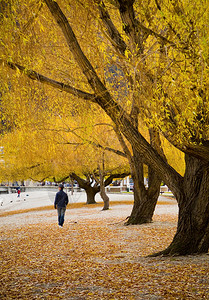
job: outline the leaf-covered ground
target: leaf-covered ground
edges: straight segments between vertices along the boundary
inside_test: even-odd
[[[1,237],[1,250],[0,299],[116,299],[209,299],[209,255],[165,258],[148,258],[144,256],[163,249],[169,245],[175,232],[177,217],[173,215],[155,215],[153,223],[139,226],[124,226],[121,217],[108,216],[108,211],[98,217],[90,217],[98,213],[94,206],[75,210],[77,215],[77,223],[72,222],[70,216],[74,210],[68,211],[63,230],[56,225],[56,211],[48,210],[1,217],[4,221],[0,225]]]

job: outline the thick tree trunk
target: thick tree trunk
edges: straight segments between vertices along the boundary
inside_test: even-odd
[[[130,172],[123,172],[125,173],[121,173],[110,175],[105,181],[104,178],[104,173],[101,177],[101,172],[100,175],[100,193],[102,200],[103,198],[104,205],[103,210],[108,210],[109,208],[109,198],[106,193],[105,191],[105,187],[112,183],[113,179],[116,178],[123,178],[128,176],[129,174],[130,176]]]
[[[126,225],[132,225],[148,223],[152,222],[152,219],[159,195],[160,189],[160,185],[161,181],[155,172],[149,167],[149,185],[147,190],[144,184],[144,176],[143,163],[140,155],[134,148],[133,153],[133,159],[131,165],[132,173],[132,177],[134,184],[134,205],[130,216],[125,224]]]
[[[100,187],[97,185],[92,186],[92,184],[93,182],[88,178],[85,180],[76,174],[74,173],[73,172],[70,176],[70,177],[78,182],[80,188],[83,188],[85,191],[87,196],[87,200],[86,203],[88,204],[92,204],[96,203],[95,199],[95,195],[100,191]]]
[[[87,196],[87,200],[86,203],[89,204],[94,204],[96,203],[95,199],[95,195],[100,191],[98,189],[90,186],[87,187],[83,189],[85,190]]]
[[[194,254],[207,253],[209,248],[209,166],[204,165],[204,163],[196,158],[187,156],[186,159],[186,170],[184,178],[184,187],[178,199],[179,207],[179,213],[177,231],[172,242],[167,249],[153,255],[153,256],[162,255],[185,255]]]
[[[132,225],[148,223],[152,222],[153,211],[153,207],[155,207],[157,201],[151,201],[151,199],[148,199],[148,196],[146,191],[144,191],[142,192],[140,188],[137,187],[136,182],[135,180],[134,183],[134,205],[130,216],[125,224],[126,225]]]
[[[125,225],[129,225],[132,224],[132,225],[148,223],[152,222],[152,219],[159,195],[160,189],[160,181],[158,178],[150,184],[148,190],[145,188],[144,184],[145,183],[141,181],[139,184],[139,179],[133,178],[134,184],[134,205],[130,216],[125,224]]]
[[[109,198],[106,193],[105,191],[105,187],[104,186],[100,188],[100,193],[102,200],[103,198],[104,205],[102,210],[108,210],[109,208]]]
[[[104,203],[103,210],[108,210],[109,208],[109,197],[107,195],[105,190],[104,173],[105,166],[104,165],[104,154],[103,152],[103,157],[101,167],[99,163],[98,165],[99,174],[100,182],[100,195]]]

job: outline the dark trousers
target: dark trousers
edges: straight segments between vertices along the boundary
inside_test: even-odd
[[[64,218],[66,209],[66,207],[57,207],[58,217],[58,224],[59,226],[63,226],[64,222]]]

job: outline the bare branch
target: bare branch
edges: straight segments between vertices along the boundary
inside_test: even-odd
[[[169,27],[173,32],[179,39],[181,42],[181,37],[179,33],[176,32],[176,31],[170,23],[171,22],[167,22],[167,20],[164,14],[163,13],[163,18],[167,23]],[[155,0],[155,5],[156,3],[157,8],[161,13],[162,11],[162,9],[160,5],[158,0]]]
[[[124,178],[130,175],[130,172],[131,171],[127,172],[115,174],[110,175],[106,180],[105,179],[104,185],[107,186],[112,183],[113,179],[116,178]]]
[[[132,159],[132,155],[125,142],[121,133],[118,129],[119,128],[115,128],[115,132],[122,147],[125,154],[129,161],[129,163]]]
[[[124,55],[125,49],[126,51],[127,46],[119,32],[113,23],[111,19],[108,11],[105,6],[104,2],[100,0],[94,0],[94,1],[98,6],[100,17],[106,29],[111,42],[114,47],[120,54]]]
[[[77,181],[79,185],[79,187],[85,189],[86,191],[87,187],[91,186],[91,185],[93,181],[93,179],[91,182],[89,177],[90,176],[86,175],[87,179],[88,180],[86,180],[82,178],[76,174],[75,173],[71,173],[70,175],[70,179],[71,178]],[[97,185],[93,187],[97,190],[98,193],[100,190],[100,186]]]
[[[79,65],[83,73],[84,74],[93,90],[98,93],[96,94],[101,96],[104,94],[108,94],[107,90],[99,78],[90,62],[87,58],[83,52],[73,31],[66,17],[59,6],[57,2],[52,0],[43,0],[46,4],[52,15],[58,24],[58,25],[62,31],[67,43],[70,50],[75,60]]]
[[[29,78],[35,81],[37,81],[46,84],[55,88],[73,95],[77,97],[81,98],[85,100],[90,100],[91,102],[95,102],[95,95],[82,91],[71,86],[55,80],[49,78],[45,76],[40,74],[37,72],[32,70],[28,70],[28,69],[16,63],[8,62],[1,60],[0,59],[0,63],[4,63],[5,64],[9,67],[14,70],[18,70]]]
[[[89,143],[98,148],[100,148],[104,150],[105,151],[113,152],[114,153],[120,156],[127,158],[126,154],[123,152],[119,150],[114,149],[110,147],[102,146],[101,144],[89,141]]]
[[[160,39],[163,43],[168,44],[166,43],[173,45],[171,46],[176,46],[176,44],[165,37],[164,36],[145,26],[138,20],[136,19],[134,9],[133,7],[134,1],[118,0],[119,5],[120,5],[119,9],[121,17],[123,24],[123,28],[124,30],[131,40],[132,44],[134,44],[138,46],[140,52],[143,53],[143,43],[149,35],[152,35]]]
[[[130,39],[132,45],[136,45],[140,52],[141,54],[143,51],[143,46],[141,33],[139,32],[138,21],[135,17],[135,13],[133,8],[134,0],[126,1],[128,0],[117,0],[118,4],[119,4],[119,8],[121,19],[123,23],[123,29],[127,35]]]
[[[43,179],[38,180],[33,177],[30,176],[29,179],[31,179],[33,181],[42,182],[49,178],[51,176],[49,175],[42,178]]]
[[[68,129],[47,129],[48,131],[61,132],[66,132],[71,133],[84,142],[69,142],[66,138],[62,138],[66,140],[63,142],[57,142],[57,144],[62,144],[73,145],[77,146],[84,145],[87,143],[98,148],[100,148],[104,150],[104,151],[108,151],[116,154],[123,157],[127,158],[127,155],[123,152],[121,151],[110,147],[104,146],[99,143],[92,141],[88,139],[84,138],[74,131],[81,129],[84,129],[84,127],[79,127],[72,129],[69,126]],[[110,126],[114,128],[111,124],[105,123],[99,123],[101,124],[96,124],[93,126],[99,126],[101,125]]]
[[[138,22],[139,26],[146,32],[150,35],[152,35],[156,37],[157,38],[162,39],[160,40],[166,44],[169,44],[175,47],[176,47],[176,44],[172,41],[168,40],[167,38],[160,34],[149,28],[148,28],[142,24],[143,23]]]
[[[85,139],[85,142],[89,144],[98,148],[100,148],[104,150],[104,151],[108,151],[116,154],[123,157],[127,158],[126,154],[123,152],[119,150],[114,149],[110,147],[104,146],[98,143]],[[64,144],[75,145],[80,146],[78,145],[83,145],[86,143],[79,143],[65,142],[61,142],[58,144]],[[81,136],[80,138],[82,139]]]
[[[38,8],[38,11],[34,14],[32,14],[32,15],[25,25],[23,27],[23,32],[24,32],[34,23],[38,16],[40,11],[41,11],[41,10],[43,6],[42,2]]]
[[[76,143],[65,141],[67,142],[57,142],[58,145],[67,145],[78,146],[82,146],[85,144],[83,143],[78,143],[74,142]]]

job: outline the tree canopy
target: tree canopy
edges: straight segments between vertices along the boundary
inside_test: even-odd
[[[132,148],[138,152],[143,162],[155,170],[174,193],[179,204],[180,211],[177,233],[172,243],[164,253],[169,254],[182,254],[208,251],[209,242],[207,232],[209,218],[207,190],[208,164],[209,157],[208,134],[208,8],[207,0],[194,2],[186,1],[132,1],[120,0],[110,1],[90,0],[83,3],[79,1],[58,1],[46,0],[38,2],[24,0],[19,2],[4,1],[1,24],[5,29],[2,35],[2,65],[15,70],[3,83],[6,92],[14,88],[10,81],[10,76],[22,78],[23,75],[33,80],[74,96],[83,99],[89,103],[97,103],[111,119],[124,140],[129,142]],[[159,133],[163,134],[166,139],[174,146],[185,153],[186,168],[184,177],[169,165],[159,149]],[[155,140],[148,142],[140,129],[139,117],[144,121]],[[202,213],[204,218],[199,218]]]

